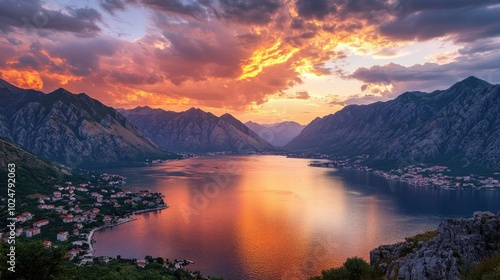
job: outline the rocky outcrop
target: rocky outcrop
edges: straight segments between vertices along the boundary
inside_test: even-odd
[[[408,239],[404,242],[392,245],[384,245],[370,251],[370,264],[380,269],[385,275],[385,279],[424,280],[447,279],[445,280],[460,279],[460,271],[476,264],[484,258],[500,251],[500,212],[496,215],[489,212],[475,212],[472,219],[450,219],[442,223],[436,232],[431,232]]]
[[[297,136],[298,136],[305,126],[295,122],[289,121],[279,123],[271,124],[260,124],[251,121],[244,123],[248,127],[258,135],[276,147],[282,147],[284,146]]]
[[[230,114],[225,114],[219,117],[195,107],[183,112],[178,112],[166,111],[159,109],[154,109],[147,107],[140,107],[130,110],[119,109],[128,119],[143,131],[143,133],[149,137],[162,148],[178,152],[199,153],[222,152],[229,152],[241,154],[272,150],[275,148],[259,136]]]
[[[20,145],[26,149],[43,158],[59,162],[69,166],[96,165],[142,160],[149,158],[168,158],[175,155],[165,152],[114,109],[106,106],[85,94],[73,94],[61,88],[53,92],[47,94],[37,91],[20,89],[0,79],[0,136]]]
[[[494,170],[500,168],[500,85],[492,85],[474,77],[470,77],[447,89],[430,93],[416,92],[407,92],[390,101],[359,106],[355,105],[348,106],[334,114],[315,119],[298,136],[285,146],[288,150],[321,152],[341,156],[354,156],[368,154],[372,164],[403,165],[425,163],[434,163],[447,165],[454,168],[487,168]]]

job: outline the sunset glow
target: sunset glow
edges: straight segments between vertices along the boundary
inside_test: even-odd
[[[63,87],[75,93],[84,92],[109,106],[128,108],[147,105],[175,111],[185,110],[194,106],[218,114],[229,112],[244,121],[275,122],[289,119],[305,124],[318,116],[330,114],[350,104],[364,104],[393,98],[406,90],[431,90],[443,88],[468,76],[474,75],[494,83],[500,79],[497,68],[500,57],[495,51],[500,44],[499,6],[493,1],[414,1],[406,0],[392,1],[374,0],[352,1],[261,0],[257,1],[196,0],[150,1],[143,0],[114,1],[3,1],[0,5],[0,78],[23,88],[31,88],[48,92]]]

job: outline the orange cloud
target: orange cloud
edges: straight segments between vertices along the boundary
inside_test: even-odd
[[[39,90],[43,89],[43,81],[38,72],[30,71],[6,70],[8,71],[1,71],[0,73],[3,79],[4,79],[18,87],[25,88],[37,89]]]
[[[153,105],[169,109],[186,106],[195,106],[244,111],[265,103],[274,96],[286,96],[286,91],[303,82],[305,76],[322,76],[331,75],[331,70],[326,67],[326,63],[341,60],[351,53],[374,53],[381,48],[387,48],[397,44],[377,34],[376,26],[363,16],[337,16],[329,12],[315,11],[306,5],[297,10],[296,1],[270,1],[267,6],[262,3],[256,6],[272,16],[272,21],[249,10],[250,6],[226,7],[223,16],[211,14],[208,5],[199,10],[189,6],[189,12],[180,12],[167,5],[152,10],[151,5],[144,5],[150,15],[150,22],[145,35],[132,41],[100,34],[85,37],[62,33],[49,33],[42,35],[21,30],[9,42],[16,45],[17,52],[13,52],[8,43],[0,42],[0,48],[9,49],[9,55],[4,59],[0,52],[0,69],[3,78],[19,86],[50,91],[62,86],[74,92],[84,92],[110,106],[133,107],[140,105]],[[302,101],[308,97],[303,93]],[[240,17],[249,16],[248,20]],[[197,16],[193,17],[193,10]]]

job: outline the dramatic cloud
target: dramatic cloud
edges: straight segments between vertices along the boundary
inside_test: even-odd
[[[336,7],[333,1],[323,0],[310,1],[308,0],[297,0],[296,5],[299,16],[309,19],[311,18],[324,19],[328,15],[337,11]]]
[[[86,36],[93,36],[100,32],[101,30],[97,23],[102,21],[101,14],[96,10],[92,8],[66,8],[63,10],[58,10],[45,8],[42,1],[36,0],[6,0],[0,2],[0,31],[7,33],[14,32],[16,28],[31,30],[48,30],[56,32],[70,32]]]
[[[143,105],[173,109],[195,106],[240,112],[256,112],[268,105],[267,113],[277,115],[278,102],[295,107],[297,115],[304,111],[321,113],[354,103],[361,104],[389,99],[406,90],[430,90],[443,87],[473,74],[491,81],[496,79],[500,57],[497,53],[500,46],[500,7],[497,0],[340,0],[336,1],[322,0],[113,0],[59,3],[55,1],[0,1],[0,32],[5,33],[0,43],[0,77],[21,86],[51,91],[61,86],[75,92],[85,92],[111,106],[132,107]],[[435,50],[429,50],[428,43],[433,42]],[[118,31],[126,32],[126,36],[116,35]],[[427,48],[418,52],[419,45]]]
[[[378,88],[391,85],[395,88],[390,91],[378,92],[387,96],[392,97],[404,91],[415,90],[431,90],[446,87],[454,83],[471,75],[484,79],[492,83],[500,83],[500,73],[498,65],[500,65],[500,55],[497,51],[500,46],[500,41],[485,39],[469,45],[457,51],[454,55],[451,61],[444,63],[432,63],[418,64],[407,67],[393,63],[381,66],[377,65],[369,68],[362,67],[353,72],[348,78],[356,79],[365,83],[364,90],[371,88]]]
[[[273,20],[273,16],[275,15],[277,11],[282,5],[279,0],[257,0],[253,1],[249,0],[220,0],[220,5],[222,6],[223,16],[234,21],[239,22],[250,24],[267,24]]]
[[[382,34],[396,39],[409,40],[428,40],[434,38],[448,36],[459,42],[470,42],[482,38],[495,37],[500,35],[500,6],[471,6],[459,5],[444,9],[438,5],[420,6],[421,9],[416,9],[411,12],[386,23],[381,26],[380,30]],[[461,1],[465,3],[471,1]]]

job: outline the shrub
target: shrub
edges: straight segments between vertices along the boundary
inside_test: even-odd
[[[362,259],[358,257],[354,257],[346,260],[346,262],[340,267],[322,271],[322,275],[317,277],[313,277],[312,280],[360,280],[377,279],[381,279],[382,275],[368,264],[367,262]]]
[[[475,279],[484,280],[496,280],[500,279],[500,253],[498,253],[493,256],[485,258],[477,265],[464,274],[463,277],[464,280],[477,280]]]

